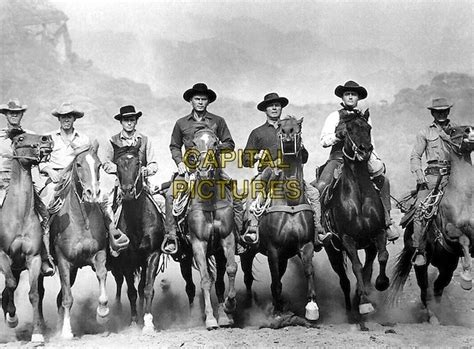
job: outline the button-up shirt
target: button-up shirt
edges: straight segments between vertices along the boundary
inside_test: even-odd
[[[449,137],[441,126],[435,123],[433,123],[420,131],[416,137],[416,141],[410,157],[410,166],[413,173],[418,170],[422,170],[422,156],[425,154],[427,162],[436,161],[445,161],[449,160],[449,150],[446,143],[442,140],[448,140]],[[452,124],[448,124],[447,128],[452,127]]]
[[[73,135],[71,140],[64,139],[61,134],[61,130],[58,130],[51,133],[52,139],[54,143],[53,149],[49,161],[39,164],[40,171],[43,172],[47,169],[52,169],[59,170],[63,169],[71,164],[74,159],[76,155],[74,149],[80,147],[90,145],[90,141],[89,137],[85,135],[74,130]]]
[[[172,133],[169,147],[172,155],[172,159],[178,164],[182,161],[183,157],[182,148],[184,144],[185,150],[190,149],[193,145],[192,141],[198,125],[205,123],[210,127],[215,129],[216,135],[220,142],[219,149],[234,150],[235,144],[233,140],[224,118],[208,112],[204,115],[201,121],[196,120],[193,112],[177,120]]]

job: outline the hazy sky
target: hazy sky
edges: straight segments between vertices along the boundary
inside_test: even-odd
[[[186,1],[116,0],[51,0],[56,5],[70,16],[69,26],[72,32],[98,30],[131,31],[147,34],[160,35],[167,39],[190,40],[213,35],[206,26],[205,18],[209,16],[224,19],[246,16],[252,17],[284,31],[301,30],[308,30],[317,35],[323,35],[328,42],[340,47],[377,47],[389,49],[394,52],[408,52],[429,50],[429,43],[445,41],[448,49],[454,45],[462,45],[472,52],[473,20],[473,1],[325,1],[204,1],[190,0]]]

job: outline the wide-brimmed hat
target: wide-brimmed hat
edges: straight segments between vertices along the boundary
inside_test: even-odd
[[[282,108],[288,105],[289,101],[288,99],[284,97],[280,97],[277,93],[273,92],[264,96],[264,100],[257,105],[257,109],[261,111],[265,111],[266,107],[271,104],[276,102],[280,103]]]
[[[71,102],[65,102],[60,105],[60,107],[53,110],[52,113],[53,116],[58,117],[62,115],[73,115],[77,120],[77,118],[81,118],[84,116],[84,112],[79,111]]]
[[[427,107],[427,109],[432,110],[444,110],[449,109],[454,105],[449,103],[446,98],[442,97],[438,97],[440,98],[433,98],[432,101],[432,105]]]
[[[209,89],[205,83],[197,83],[191,88],[184,92],[183,97],[185,100],[189,102],[193,96],[198,95],[207,95],[209,99],[209,103],[211,103],[215,101],[217,97],[216,93],[213,90]]]
[[[142,112],[140,111],[136,111],[134,106],[132,105],[121,106],[119,114],[115,115],[114,117],[115,119],[120,121],[123,117],[129,117],[136,116],[137,120],[141,115],[142,117]]]
[[[4,112],[5,111],[9,111],[18,112],[27,110],[27,105],[21,105],[20,101],[17,99],[12,99],[8,101],[7,104],[1,104],[0,107],[0,113]]]
[[[335,95],[341,98],[343,97],[344,92],[350,91],[355,92],[359,95],[359,100],[365,99],[367,97],[368,93],[366,89],[358,84],[359,83],[350,80],[346,82],[342,87],[342,85],[338,85],[335,90]]]

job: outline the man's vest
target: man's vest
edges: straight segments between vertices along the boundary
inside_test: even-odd
[[[134,146],[139,148],[138,149],[139,153],[139,157],[142,166],[147,166],[146,146],[147,146],[148,141],[147,136],[143,135],[140,136],[142,137],[137,137],[138,139],[138,143]],[[117,135],[112,136],[110,141],[114,144],[119,147],[123,147],[122,141],[120,138],[120,134],[122,133],[115,134]],[[114,155],[114,161],[115,159],[115,153]]]
[[[342,151],[344,146],[344,141],[340,141],[338,142],[332,146],[330,153],[330,157],[329,157],[331,160],[336,159],[342,159],[343,155]],[[339,124],[344,122],[343,119],[344,116],[346,111],[345,109],[340,109],[339,111],[338,109],[339,117]]]

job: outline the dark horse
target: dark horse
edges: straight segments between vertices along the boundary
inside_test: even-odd
[[[124,277],[128,287],[127,291],[130,302],[132,324],[137,322],[137,291],[134,284],[136,274],[140,272],[141,276],[138,287],[138,293],[140,297],[140,311],[143,305],[143,299],[145,299],[144,332],[154,330],[153,321],[151,310],[154,293],[154,283],[158,270],[164,233],[164,226],[163,217],[153,200],[145,181],[142,169],[142,160],[139,155],[140,144],[133,146],[118,147],[114,143],[114,162],[117,166],[117,175],[120,183],[122,206],[118,226],[128,237],[130,241],[129,247],[117,257],[108,256],[108,266],[115,278],[117,285],[116,302],[120,303],[121,290]]]
[[[456,126],[449,131],[450,140],[446,142],[450,152],[450,162],[451,166],[448,184],[441,189],[444,193],[439,204],[438,212],[429,226],[425,236],[426,242],[427,262],[426,266],[414,266],[418,285],[421,292],[421,300],[426,310],[427,317],[432,324],[439,322],[433,311],[429,308],[431,300],[428,293],[428,265],[431,264],[438,269],[439,274],[434,283],[434,292],[435,301],[439,303],[445,288],[451,281],[460,257],[463,257],[463,270],[460,274],[461,286],[468,290],[472,288],[471,263],[471,258],[474,253],[474,205],[472,200],[474,187],[474,173],[471,158],[471,153],[474,149],[474,126]],[[404,248],[398,257],[394,270],[394,281],[392,285],[390,297],[392,301],[396,299],[407,279],[412,266],[411,259],[416,249],[412,248],[413,221],[406,225],[404,236]]]
[[[361,330],[367,330],[361,315],[367,314],[375,310],[368,298],[367,289],[371,282],[374,261],[377,254],[380,267],[379,275],[376,280],[375,286],[377,290],[382,291],[387,289],[390,281],[386,275],[386,266],[388,258],[388,253],[386,249],[386,237],[383,206],[371,180],[368,169],[368,160],[373,149],[371,142],[371,127],[367,122],[368,112],[360,116],[350,117],[344,120],[346,131],[343,148],[343,164],[338,182],[332,190],[329,199],[324,191],[321,200],[323,222],[325,226],[336,234],[332,239],[331,243],[324,245],[333,269],[338,274],[345,299],[346,311],[350,317],[351,312],[350,283],[346,273],[344,251],[346,252],[352,264],[352,268],[356,278],[356,292],[354,301],[358,306],[358,317]],[[358,249],[364,249],[366,254],[365,263],[363,267],[358,255]]]
[[[314,249],[313,241],[315,232],[314,227],[313,212],[304,195],[303,163],[302,156],[301,128],[303,119],[298,120],[292,116],[279,121],[278,135],[281,143],[282,165],[281,174],[274,176],[272,168],[267,168],[262,174],[262,180],[275,190],[274,198],[271,189],[267,200],[269,206],[264,210],[259,208],[250,210],[252,214],[257,215],[262,214],[258,227],[260,238],[259,246],[250,249],[241,255],[241,262],[244,273],[244,280],[247,290],[248,297],[252,297],[251,287],[254,280],[252,272],[252,266],[255,255],[259,252],[267,256],[272,279],[271,288],[273,299],[274,313],[277,315],[283,311],[283,303],[281,298],[282,288],[281,280],[287,268],[288,259],[296,255],[301,258],[307,283],[307,295],[308,303],[306,317],[310,320],[318,320],[319,312],[317,307],[312,260]]]
[[[207,329],[212,329],[222,326],[229,326],[233,324],[233,319],[229,315],[235,310],[236,304],[235,277],[237,270],[237,264],[235,260],[235,253],[234,218],[232,200],[223,180],[217,156],[218,140],[213,129],[204,126],[196,131],[193,139],[196,168],[191,181],[191,195],[186,219],[186,223],[195,263],[199,270],[201,277],[201,287],[203,292],[205,305],[205,323]],[[181,266],[182,273],[187,281],[186,290],[192,306],[194,294],[191,289],[193,285],[190,279],[190,263],[184,262]],[[216,282],[216,291],[218,302],[218,323],[213,314],[210,292],[213,282]],[[229,284],[227,298],[224,300],[225,286],[223,279],[223,263],[227,264],[225,270],[228,276]]]
[[[57,212],[52,215],[51,222],[51,230],[52,252],[58,267],[61,284],[61,289],[57,297],[57,307],[62,325],[61,336],[65,339],[71,339],[73,335],[70,322],[70,312],[73,302],[71,290],[76,278],[78,269],[90,265],[95,272],[99,282],[99,304],[96,311],[96,320],[103,324],[108,318],[109,311],[106,290],[106,280],[107,272],[106,268],[107,230],[99,203],[100,190],[99,185],[99,169],[101,163],[97,155],[98,142],[91,146],[77,148],[75,157],[71,164],[63,170],[61,181],[57,184],[56,193]]]
[[[39,300],[40,296],[38,290],[41,261],[40,253],[42,246],[42,230],[39,219],[34,209],[35,193],[31,172],[32,165],[36,165],[52,151],[52,140],[50,136],[36,135],[25,133],[21,130],[13,129],[8,136],[12,139],[13,155],[11,163],[11,178],[6,198],[3,206],[0,210],[0,270],[5,274],[5,288],[2,294],[2,307],[9,327],[16,327],[18,323],[14,301],[14,293],[18,285],[20,275],[23,270],[28,270],[30,286],[29,298],[33,308],[33,331],[31,341],[40,343],[44,342],[41,326],[43,322],[42,308]]]

